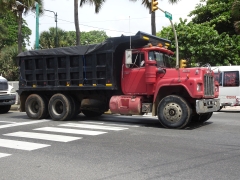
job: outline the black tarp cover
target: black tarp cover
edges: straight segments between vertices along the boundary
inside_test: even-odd
[[[156,44],[161,43],[165,44],[166,43],[170,43],[170,41],[165,39],[161,38],[139,31],[135,36],[126,36],[114,37],[106,39],[103,43],[89,45],[79,46],[63,47],[50,49],[34,50],[23,52],[18,55],[18,58],[29,56],[51,56],[58,55],[56,56],[67,55],[85,55],[89,54],[103,51],[114,52],[117,47],[121,44],[125,44],[127,49],[131,48],[130,47],[130,40],[131,42],[131,46],[132,48],[136,48],[141,47],[149,43]],[[147,40],[146,38],[142,37],[147,37]]]

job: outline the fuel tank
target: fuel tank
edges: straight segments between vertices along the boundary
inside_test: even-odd
[[[142,113],[142,97],[140,96],[128,96],[125,95],[121,96],[114,96],[110,99],[109,106],[112,114],[113,113],[127,115],[141,115]]]

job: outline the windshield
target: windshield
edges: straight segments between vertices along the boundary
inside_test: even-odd
[[[160,67],[174,67],[173,60],[174,59],[170,56],[162,53],[158,51],[149,51],[148,56],[148,58],[151,62],[151,60],[155,60],[157,62],[157,66]]]

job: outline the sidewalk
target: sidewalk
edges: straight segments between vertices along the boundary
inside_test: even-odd
[[[236,106],[230,107],[232,106],[228,106],[226,107],[221,109],[220,111],[240,111],[240,106]]]

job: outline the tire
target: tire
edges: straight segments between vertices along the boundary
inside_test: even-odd
[[[70,96],[68,97],[70,98],[72,105],[72,110],[73,108],[72,113],[72,114],[70,118],[71,119],[76,117],[80,112],[80,104],[74,97]]]
[[[62,94],[58,93],[58,94],[53,95],[50,99],[48,106],[48,110],[50,115],[53,120],[60,121],[69,120],[71,117],[73,112],[72,105],[73,107],[72,102],[69,96]]]
[[[87,117],[98,117],[102,115],[104,113],[102,112],[98,112],[87,110],[82,110],[82,113]]]
[[[197,122],[201,122],[201,123],[205,122],[210,119],[213,114],[213,112],[209,112],[209,113],[200,114],[199,116],[199,114],[195,114],[192,118],[192,121]]]
[[[190,106],[182,97],[175,95],[170,95],[168,96],[167,96],[161,100],[158,106],[158,118],[160,122],[164,127],[168,128],[172,128],[179,129],[183,128],[190,122],[192,115],[192,110]]]
[[[8,113],[9,109],[10,111],[11,105],[3,105],[5,106],[0,106],[0,114]]]
[[[30,119],[43,119],[47,117],[48,115],[48,105],[47,100],[44,96],[36,94],[31,94],[26,100],[25,105],[25,109],[27,114]]]

